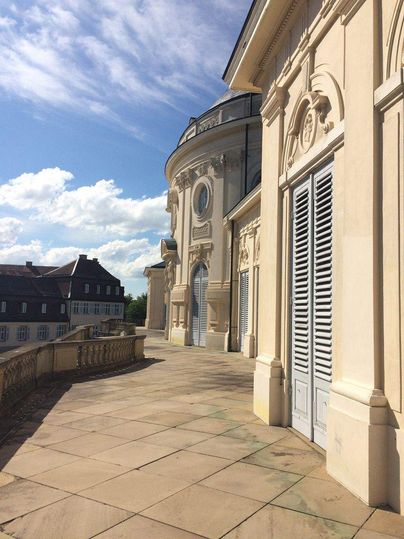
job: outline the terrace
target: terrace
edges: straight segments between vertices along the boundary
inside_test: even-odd
[[[324,455],[288,429],[265,426],[252,412],[253,362],[235,354],[216,353],[167,345],[161,332],[149,331],[146,342],[146,359],[99,374],[84,372],[77,377],[63,379],[51,388],[6,438],[0,448],[0,537],[77,539],[98,538],[186,539],[211,538],[242,539],[333,538],[382,539],[404,536],[404,518],[385,510],[369,508],[326,474]]]

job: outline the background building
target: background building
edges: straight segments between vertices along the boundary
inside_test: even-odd
[[[7,349],[31,342],[51,340],[61,336],[70,329],[82,324],[93,324],[101,331],[101,321],[107,319],[124,319],[124,290],[119,281],[100,265],[97,259],[88,260],[86,255],[80,255],[78,259],[62,267],[34,266],[31,261],[23,265],[0,265],[0,349]]]
[[[377,1],[373,0],[255,0],[226,70],[225,81],[238,90],[262,92],[263,139],[259,305],[259,341],[254,386],[255,413],[270,425],[290,425],[327,450],[327,471],[370,505],[387,504],[404,513],[403,315],[404,295],[404,227],[404,0]]]
[[[147,303],[147,310],[145,323],[145,327],[149,329],[165,329],[165,315],[166,309],[164,299],[165,287],[164,283],[165,279],[164,273],[165,269],[165,262],[161,262],[145,268],[144,273],[148,280]]]
[[[167,307],[167,336],[171,342],[183,345],[205,346],[210,349],[227,350],[242,350],[248,357],[255,354],[257,325],[256,318],[256,295],[258,279],[259,251],[261,156],[261,119],[259,115],[261,96],[250,93],[227,91],[208,111],[196,119],[192,119],[181,137],[177,147],[166,163],[166,175],[170,186],[168,196],[168,210],[171,214],[172,239],[162,241],[162,256],[165,262],[165,299]]]

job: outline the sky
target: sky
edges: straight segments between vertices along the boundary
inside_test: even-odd
[[[191,117],[200,115],[227,89],[221,78],[250,6],[252,0],[17,0],[0,0],[0,263],[25,263],[28,259],[35,264],[60,265],[71,261],[81,253],[98,258],[103,266],[121,280],[127,292],[136,295],[146,290],[146,280],[143,276],[144,266],[160,262],[160,238],[169,236],[169,214],[165,211],[167,184],[164,174],[164,165]]]

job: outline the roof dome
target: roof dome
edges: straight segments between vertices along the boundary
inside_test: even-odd
[[[209,109],[209,110],[221,104],[234,98],[239,96],[248,94],[250,92],[244,91],[239,91],[228,89],[224,94],[215,101]]]

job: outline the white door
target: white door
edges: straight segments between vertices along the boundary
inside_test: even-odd
[[[245,271],[240,273],[240,306],[239,327],[239,331],[240,335],[239,339],[240,343],[240,351],[243,351],[244,343],[244,338],[248,330],[248,312],[249,290],[249,271]]]
[[[204,347],[206,343],[207,321],[207,308],[206,293],[208,285],[208,272],[206,267],[202,262],[195,268],[192,279],[192,344],[196,346]]]
[[[329,389],[332,373],[332,164],[313,174],[293,192],[293,210],[292,311],[292,426],[324,448],[326,444],[326,424]]]

